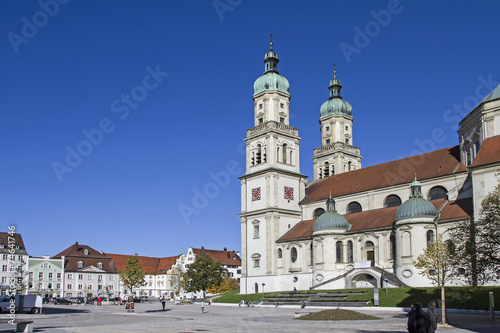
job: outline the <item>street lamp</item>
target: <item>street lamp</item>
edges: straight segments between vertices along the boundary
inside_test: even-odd
[[[264,297],[264,291],[265,283],[262,283],[263,291],[263,299]]]

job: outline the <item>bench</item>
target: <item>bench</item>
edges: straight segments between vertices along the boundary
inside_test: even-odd
[[[16,329],[15,332],[19,332],[32,333],[33,331],[33,321],[29,320],[13,320],[6,321],[8,320],[0,320],[0,324],[10,324],[14,323],[16,325]]]

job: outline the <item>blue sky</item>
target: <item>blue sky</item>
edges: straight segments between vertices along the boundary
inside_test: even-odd
[[[500,3],[492,1],[269,1],[231,0],[209,1],[104,1],[54,0],[28,1],[6,0],[0,2],[1,70],[0,221],[4,232],[13,224],[21,234],[31,256],[54,255],[77,241],[107,252],[169,257],[185,252],[188,246],[240,250],[240,183],[237,177],[244,174],[244,156],[241,151],[246,129],[253,126],[253,82],[264,72],[263,56],[267,52],[270,32],[274,34],[274,49],[280,58],[279,71],[290,81],[291,125],[300,129],[301,171],[312,179],[312,151],[320,145],[319,108],[327,98],[334,60],[343,86],[342,95],[354,108],[353,144],[361,148],[363,167],[457,144],[457,121],[500,82],[500,70],[498,36]],[[196,193],[209,193],[203,201]],[[190,210],[182,216],[181,208]]]

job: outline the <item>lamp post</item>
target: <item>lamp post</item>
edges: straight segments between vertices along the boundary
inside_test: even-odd
[[[263,291],[263,299],[264,297],[265,292],[264,291],[265,283],[262,283]]]

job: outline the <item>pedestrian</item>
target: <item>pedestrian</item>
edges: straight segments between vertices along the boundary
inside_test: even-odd
[[[205,304],[203,300],[202,299],[200,306],[201,306],[201,310],[202,314],[204,314],[204,310]]]
[[[165,297],[163,297],[161,298],[162,310],[165,311],[166,300]]]
[[[429,328],[428,333],[433,333],[436,331],[437,327],[437,318],[435,312],[436,306],[435,302],[432,301],[428,303],[428,309],[426,313],[427,318],[429,322]]]
[[[413,306],[414,311],[410,311],[410,315],[408,319],[407,326],[409,333],[428,333],[430,324],[425,313],[424,312],[420,303],[414,303]]]
[[[102,300],[101,296],[98,296],[97,300],[95,301],[97,301],[97,305],[100,306],[102,305]]]

